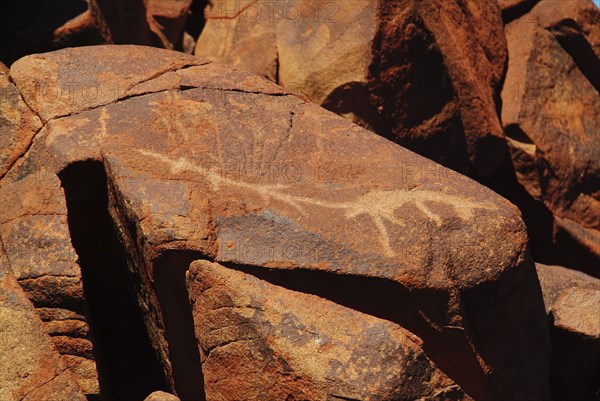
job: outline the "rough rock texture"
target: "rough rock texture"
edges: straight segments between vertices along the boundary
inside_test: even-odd
[[[574,288],[566,290],[552,308],[552,314],[554,322],[551,334],[553,345],[551,380],[557,399],[567,400],[578,399],[595,399],[600,393],[600,288],[593,289],[585,289]]]
[[[125,2],[114,0],[63,0],[58,8],[51,0],[24,0],[12,4],[6,2],[1,5],[0,12],[5,18],[0,29],[0,59],[8,64],[25,55],[73,46],[105,44],[124,44],[128,43],[182,50],[184,29],[193,0],[129,0]]]
[[[207,23],[198,41],[195,54],[244,68],[262,75],[304,97],[377,132],[429,158],[461,172],[485,176],[494,171],[502,160],[502,128],[498,118],[499,96],[507,55],[500,10],[496,1],[442,1],[427,0],[375,1],[292,1],[281,4],[249,1],[215,0],[207,9]]]
[[[228,269],[221,265],[204,261],[193,262],[186,277],[194,319],[196,334],[204,355],[202,363],[207,400],[269,400],[302,399],[311,400],[354,399],[367,400],[466,399],[464,393],[426,357],[421,349],[422,341],[396,324],[364,314],[314,295],[304,294],[279,287],[242,272]]]
[[[542,288],[546,307],[551,323],[552,354],[551,377],[552,389],[556,400],[593,400],[600,392],[600,280],[580,272],[561,267],[537,264],[536,267]]]
[[[6,253],[11,262],[12,271],[34,305],[43,322],[46,332],[50,335],[55,347],[65,358],[65,362],[72,370],[83,391],[87,394],[97,394],[99,390],[95,364],[92,358],[92,344],[88,336],[88,329],[80,270],[77,264],[77,256],[72,247],[67,220],[67,210],[59,179],[54,175],[40,170],[13,184],[5,185],[4,181],[0,182],[0,232]]]
[[[439,369],[474,399],[546,399],[548,390],[549,336],[540,288],[528,250],[526,230],[515,207],[491,191],[312,104],[285,93],[283,89],[256,76],[179,53],[134,46],[101,46],[70,49],[23,58],[11,66],[11,77],[27,103],[45,123],[30,147],[1,181],[2,188],[25,200],[35,195],[22,193],[27,179],[41,171],[58,175],[65,193],[71,238],[83,270],[101,273],[111,266],[111,280],[101,277],[83,281],[100,290],[129,280],[140,307],[122,318],[126,322],[143,315],[151,346],[140,345],[139,354],[124,355],[116,345],[97,352],[101,356],[121,355],[121,360],[137,362],[137,372],[155,367],[154,354],[158,354],[166,385],[182,399],[199,399],[203,392],[201,366],[185,284],[185,271],[193,259],[206,259],[234,269],[239,268],[296,292],[311,293],[363,313],[359,320],[385,319],[414,333],[423,343],[420,349]],[[101,295],[97,300],[87,299],[90,308],[115,317],[122,310]],[[65,96],[105,87],[119,87],[114,98]],[[44,82],[56,97],[49,99],[31,89]],[[109,290],[115,296],[130,293],[126,287]],[[159,382],[140,375],[140,385]],[[143,344],[143,334],[125,344]],[[97,320],[98,331],[113,319]],[[131,330],[118,330],[115,342]],[[77,82],[65,83],[72,76],[78,76]]]
[[[0,136],[0,179],[7,172],[21,154],[23,154],[30,144],[35,134],[42,126],[41,121],[35,113],[30,110],[21,98],[18,91],[10,81],[7,67],[0,63],[0,132],[3,132]]]
[[[0,240],[0,399],[4,401],[31,401],[62,400],[85,401],[86,399],[70,371],[57,353],[31,303],[21,289],[11,271],[9,263]]]
[[[518,182],[525,190],[529,198],[522,201],[512,199],[525,211],[527,202],[537,205],[538,210],[524,213],[534,245],[537,260],[550,262],[580,269],[596,276],[600,276],[600,183],[600,120],[597,115],[600,108],[600,98],[597,81],[600,39],[600,11],[589,1],[562,2],[542,1],[524,16],[507,25],[506,30],[510,59],[502,96],[503,100],[502,116],[513,166]]]
[[[180,399],[172,394],[161,391],[156,391],[158,392],[154,392],[147,397],[144,401],[180,401]]]

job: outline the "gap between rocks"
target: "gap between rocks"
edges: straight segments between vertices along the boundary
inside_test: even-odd
[[[142,400],[153,391],[167,389],[162,369],[150,343],[139,308],[131,289],[125,249],[119,240],[108,207],[107,179],[102,163],[89,160],[68,165],[59,175],[65,194],[68,212],[68,222],[72,243],[78,255],[88,313],[93,350],[103,400]]]
[[[229,262],[216,262],[224,267],[243,272],[275,285],[297,292],[319,296],[327,300],[363,313],[393,322],[419,337],[423,342],[421,347],[427,356],[450,378],[474,399],[492,399],[487,386],[488,380],[482,369],[470,343],[465,341],[463,332],[459,330],[448,330],[441,332],[428,322],[423,313],[414,303],[414,298],[405,287],[396,282],[382,278],[339,274],[322,271],[303,269],[283,270],[236,264]],[[445,295],[432,291],[426,295],[435,298]]]
[[[196,251],[168,250],[153,258],[150,269],[142,259],[144,242],[135,223],[127,218],[121,201],[116,196],[116,222],[109,212],[109,188],[116,191],[100,160],[73,163],[59,174],[67,197],[68,217],[73,244],[80,258],[86,300],[90,309],[92,340],[103,394],[124,394],[114,399],[141,399],[152,391],[173,387],[182,401],[206,400],[200,358],[186,283],[186,273],[192,261],[202,259],[215,262],[213,258]],[[360,312],[393,322],[416,335],[423,341],[422,348],[427,356],[468,394],[476,399],[489,399],[487,379],[463,330],[440,329],[431,324],[415,303],[413,295],[398,283],[381,278],[346,275],[303,269],[281,270],[217,261],[222,266],[249,274],[273,284],[293,291],[315,295]],[[144,307],[140,307],[133,290],[135,281],[148,281],[154,294],[142,292]],[[144,313],[154,313],[161,339],[152,339],[155,330],[144,323]],[[128,266],[128,259],[140,276],[136,278]],[[439,298],[446,295],[432,292],[425,297]],[[158,313],[151,308],[155,302],[161,308]],[[156,356],[162,352],[163,366]],[[127,255],[133,252],[141,255]]]

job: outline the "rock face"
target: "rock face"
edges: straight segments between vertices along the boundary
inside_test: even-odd
[[[466,398],[461,389],[440,371],[425,355],[421,349],[422,341],[396,324],[364,314],[314,295],[304,294],[283,288],[261,280],[252,275],[230,269],[215,263],[197,261],[192,263],[187,276],[187,281],[197,337],[204,354],[202,367],[207,400],[276,400],[289,399],[328,400],[332,399],[395,400],[436,399],[457,400]]]
[[[0,178],[4,176],[8,170],[15,162],[19,156],[24,153],[28,146],[30,145],[34,135],[42,127],[41,120],[26,105],[20,97],[19,92],[9,80],[7,67],[0,63],[0,129],[2,133],[0,136]]]
[[[548,391],[549,337],[542,297],[528,249],[526,232],[515,207],[491,191],[293,95],[259,77],[183,54],[135,46],[95,46],[26,57],[11,65],[11,78],[26,102],[45,124],[0,183],[7,196],[22,200],[4,212],[1,235],[11,260],[21,261],[15,271],[23,277],[31,276],[25,238],[38,238],[30,220],[54,218],[56,241],[65,241],[66,227],[80,264],[94,338],[110,332],[109,340],[93,342],[102,389],[104,372],[121,372],[104,387],[116,394],[128,394],[134,386],[142,398],[151,392],[167,388],[183,399],[203,398],[201,355],[197,343],[209,338],[196,338],[192,311],[185,285],[185,273],[192,260],[203,259],[270,281],[271,285],[255,283],[292,296],[308,329],[316,320],[302,311],[304,292],[323,298],[323,310],[338,310],[357,323],[340,331],[326,329],[341,340],[360,325],[377,327],[378,334],[397,336],[393,346],[414,355],[413,363],[388,355],[381,366],[403,366],[406,370],[387,380],[362,369],[362,380],[379,388],[393,388],[420,365],[435,381],[411,386],[420,394],[441,390],[443,382],[475,399],[547,399]],[[64,261],[63,272],[74,272],[74,255],[67,243],[48,258]],[[285,322],[271,340],[281,345],[298,334]],[[296,368],[317,390],[325,374]],[[329,375],[361,389],[350,372],[342,369]],[[272,316],[256,317],[256,327],[277,323]],[[323,365],[328,361],[313,348],[304,351]],[[286,358],[293,349],[273,345],[272,351]],[[42,96],[34,89],[43,83],[55,97]],[[373,347],[377,340],[360,331],[360,340]],[[223,371],[216,358],[209,360],[212,373]],[[136,307],[127,307],[130,293],[136,293]],[[134,375],[118,385],[113,381],[133,371]],[[27,185],[39,175],[46,185]],[[142,317],[145,327],[140,333],[134,323]],[[404,328],[420,339],[411,344]],[[46,187],[56,187],[59,180],[65,195]],[[279,360],[269,367],[286,370]],[[77,96],[95,89],[98,96]],[[24,218],[24,227],[17,237],[17,225]],[[235,352],[227,358],[244,358],[245,354]],[[118,89],[102,96],[105,87]],[[190,293],[199,302],[202,294]],[[76,74],[77,82],[65,81]]]
[[[600,60],[600,12],[591,1],[558,2],[554,1],[542,1],[527,14],[507,25],[506,30],[510,59],[502,96],[503,101],[502,116],[512,161],[518,183],[526,190],[525,200],[512,199],[523,209],[526,202],[536,205],[538,211],[525,213],[526,222],[531,228],[530,233],[537,259],[580,269],[599,277],[600,247],[600,182],[597,178],[600,174],[600,121],[596,113],[600,108],[599,82]]]
[[[12,271],[34,305],[44,324],[45,331],[51,336],[54,346],[64,357],[65,362],[73,371],[78,382],[87,394],[97,394],[99,390],[95,366],[92,356],[92,344],[88,336],[88,325],[85,315],[85,305],[80,271],[77,262],[77,256],[72,246],[67,221],[67,211],[59,180],[55,175],[39,171],[12,185],[0,184],[0,232],[6,253],[11,262]]]
[[[161,47],[169,49],[183,49],[183,35],[186,22],[193,0],[129,0],[126,4],[116,0],[64,0],[59,8],[50,0],[23,0],[14,5],[3,5],[2,15],[7,17],[0,28],[0,59],[8,64],[25,55],[73,46],[105,44],[124,44],[128,43]]]
[[[86,399],[70,371],[57,353],[45,331],[44,325],[36,314],[32,305],[12,274],[8,259],[4,252],[0,241],[0,398],[4,401],[27,401],[62,400],[85,401]]]
[[[593,400],[600,392],[600,280],[582,273],[558,266],[536,265],[537,270],[544,296],[546,308],[550,318],[552,346],[551,383],[555,399],[560,400],[582,399]]]
[[[496,1],[380,1],[372,0],[344,2],[316,1],[293,1],[282,4],[246,1],[216,0],[207,9],[207,23],[198,41],[195,54],[246,69],[264,76],[315,103],[319,104],[454,170],[484,176],[494,171],[502,160],[502,128],[498,118],[499,96],[507,55],[500,10]]]

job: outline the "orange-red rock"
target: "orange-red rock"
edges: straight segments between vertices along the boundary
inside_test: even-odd
[[[593,400],[600,390],[600,280],[580,272],[557,266],[549,266],[537,263],[536,267],[542,288],[546,307],[551,323],[552,354],[551,375],[551,384],[555,399],[560,400],[586,399]]]
[[[12,270],[42,319],[46,331],[50,336],[57,351],[66,357],[64,360],[73,371],[76,380],[86,394],[99,394],[99,388],[96,370],[92,354],[92,344],[88,335],[89,331],[80,272],[77,262],[77,256],[72,247],[67,220],[67,211],[59,179],[53,174],[40,171],[12,184],[0,183],[0,233],[6,253],[11,262]]]
[[[262,75],[304,97],[377,132],[429,158],[461,172],[484,176],[494,172],[502,159],[502,128],[498,118],[499,96],[507,55],[500,10],[496,1],[385,1],[367,0],[342,2],[298,0],[281,3],[223,0],[212,1],[206,12],[207,23],[198,41],[195,54],[244,68]]]
[[[600,21],[600,11],[590,2],[568,2],[542,1],[527,14],[506,26],[510,60],[502,95],[503,101],[502,116],[512,161],[518,182],[526,191],[529,198],[550,216],[525,212],[525,218],[530,228],[530,236],[544,248],[537,251],[537,259],[580,269],[599,277],[600,247],[600,180],[600,121],[596,113],[600,108],[600,95],[590,71],[598,71],[592,67],[600,62],[591,50],[584,58],[578,46],[585,42],[590,49],[598,46],[599,26],[589,21]],[[540,228],[542,219],[549,219],[548,228]],[[575,27],[567,29],[568,21],[574,21]],[[589,3],[590,7],[584,9],[576,5]]]
[[[0,178],[4,176],[9,169],[28,148],[36,132],[41,128],[42,124],[38,116],[30,110],[20,96],[18,91],[13,84],[9,80],[7,67],[0,63],[0,133]]]
[[[86,399],[73,376],[55,349],[32,305],[23,292],[12,273],[9,261],[4,252],[0,240],[0,399],[4,401],[33,401],[62,400],[85,401]]]
[[[426,357],[421,348],[421,340],[398,325],[351,309],[314,295],[300,293],[265,282],[249,274],[229,269],[219,264],[202,261],[193,262],[187,276],[187,282],[198,342],[203,351],[202,371],[208,400],[273,400],[294,399],[321,400],[344,399],[379,400],[405,400],[428,399],[461,400],[470,399]]]
[[[172,394],[161,391],[156,391],[158,392],[154,392],[147,397],[144,401],[180,401],[180,399]]]
[[[113,247],[125,245],[127,266],[136,295],[154,350],[161,360],[167,384],[182,399],[198,397],[202,390],[198,351],[184,281],[185,271],[193,259],[207,259],[229,267],[246,266],[258,277],[269,273],[275,285],[294,284],[293,291],[313,293],[365,314],[364,320],[385,319],[421,337],[423,353],[448,377],[474,399],[547,399],[549,339],[542,297],[528,249],[525,228],[515,207],[488,189],[301,99],[254,75],[178,53],[131,46],[100,46],[92,48],[77,48],[23,58],[11,66],[11,76],[26,101],[45,122],[27,153],[9,171],[0,184],[27,200],[20,183],[39,171],[59,175],[68,201],[72,229],[78,224],[82,231],[70,238],[91,253],[95,252],[94,224],[104,224],[103,229],[120,235]],[[72,90],[77,93],[112,85],[119,87],[116,97],[77,98],[64,95],[72,67],[78,74]],[[101,222],[80,208],[94,206],[90,199],[77,206],[77,195],[98,194],[94,211],[104,216]],[[40,97],[30,89],[43,82],[55,98]]]

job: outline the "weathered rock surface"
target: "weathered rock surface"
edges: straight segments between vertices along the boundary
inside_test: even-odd
[[[6,253],[11,262],[12,271],[34,305],[44,324],[45,330],[51,337],[55,348],[65,357],[65,361],[72,370],[83,391],[87,394],[99,394],[98,381],[94,362],[92,358],[92,344],[88,336],[89,326],[85,316],[86,312],[80,270],[77,264],[77,256],[71,244],[64,195],[57,176],[41,170],[11,185],[0,182],[0,233]]]
[[[600,288],[592,289],[571,288],[565,291],[552,308],[552,315],[554,319],[551,335],[553,345],[551,380],[556,394],[556,398],[565,400],[578,399],[595,399],[600,392]]]
[[[198,399],[203,391],[200,361],[185,285],[185,271],[193,259],[206,259],[229,267],[244,266],[257,276],[269,275],[274,286],[292,286],[289,291],[312,293],[363,313],[355,318],[367,322],[384,319],[411,331],[423,341],[421,349],[437,368],[475,399],[546,399],[548,386],[549,338],[541,293],[527,246],[527,235],[516,208],[493,192],[310,103],[285,93],[281,88],[254,75],[178,53],[128,46],[100,46],[92,48],[77,48],[23,58],[11,66],[11,77],[27,103],[45,122],[29,149],[15,164],[0,183],[10,194],[26,199],[35,195],[24,193],[26,178],[42,171],[59,176],[66,196],[71,239],[83,270],[102,272],[112,265],[120,279],[91,279],[92,287],[102,288],[129,280],[135,291],[153,348],[143,358],[131,354],[121,359],[136,358],[138,369],[153,364],[150,354],[158,353],[168,388],[182,399]],[[92,100],[63,95],[67,77],[76,75],[73,92],[79,93],[109,85],[118,85],[116,98],[96,97]],[[58,97],[51,100],[29,89],[42,82]],[[106,296],[88,304],[92,307],[107,304]],[[125,287],[110,293],[129,293]],[[115,225],[120,238],[112,238]],[[104,312],[116,315],[118,307]],[[22,254],[17,243],[12,252]]]
[[[5,174],[18,158],[30,145],[34,135],[41,128],[42,124],[38,116],[29,109],[20,96],[18,91],[9,78],[7,67],[0,63],[0,132],[3,132],[0,136],[0,179]]]
[[[172,394],[161,391],[156,391],[158,392],[154,392],[147,397],[144,401],[180,401],[180,399]]]
[[[54,348],[44,328],[31,303],[23,292],[12,273],[9,263],[0,240],[0,399],[4,401],[33,401],[62,400],[85,401],[86,399],[70,371]]]
[[[281,4],[247,1],[215,0],[207,9],[207,23],[198,41],[195,54],[256,72],[306,98],[377,132],[425,156],[460,172],[487,175],[494,171],[502,160],[502,129],[498,116],[499,96],[507,55],[500,10],[496,1],[378,1],[374,0],[343,2],[317,1],[292,1]]]
[[[600,96],[591,71],[600,71],[594,67],[600,60],[594,52],[585,53],[585,48],[592,49],[600,46],[600,11],[590,2],[570,2],[542,1],[524,16],[507,25],[506,30],[510,59],[502,96],[503,101],[502,116],[512,161],[518,182],[526,191],[532,202],[537,203],[542,212],[525,214],[533,241],[541,243],[544,249],[535,249],[537,259],[580,269],[596,276],[600,276],[600,180],[600,121],[596,113],[600,108]],[[540,228],[550,224],[549,231]]]
[[[550,318],[552,347],[551,384],[556,400],[593,400],[600,392],[600,280],[580,272],[567,269],[563,267],[537,264],[536,266],[543,292],[546,308]]]
[[[333,399],[392,400],[436,399],[457,400],[466,398],[462,390],[437,368],[425,355],[421,349],[421,340],[396,324],[361,313],[317,296],[295,292],[263,281],[249,274],[225,268],[221,265],[204,261],[192,262],[187,278],[197,338],[204,355],[202,364],[207,400],[281,400],[286,399],[329,400]]]
[[[0,29],[0,60],[10,64],[17,59],[28,54],[49,51],[66,47],[105,44],[135,44],[182,50],[184,29],[193,0],[130,0],[126,3],[116,0],[64,0],[59,8],[50,0],[24,0],[13,5],[3,4],[2,15],[6,17]]]

